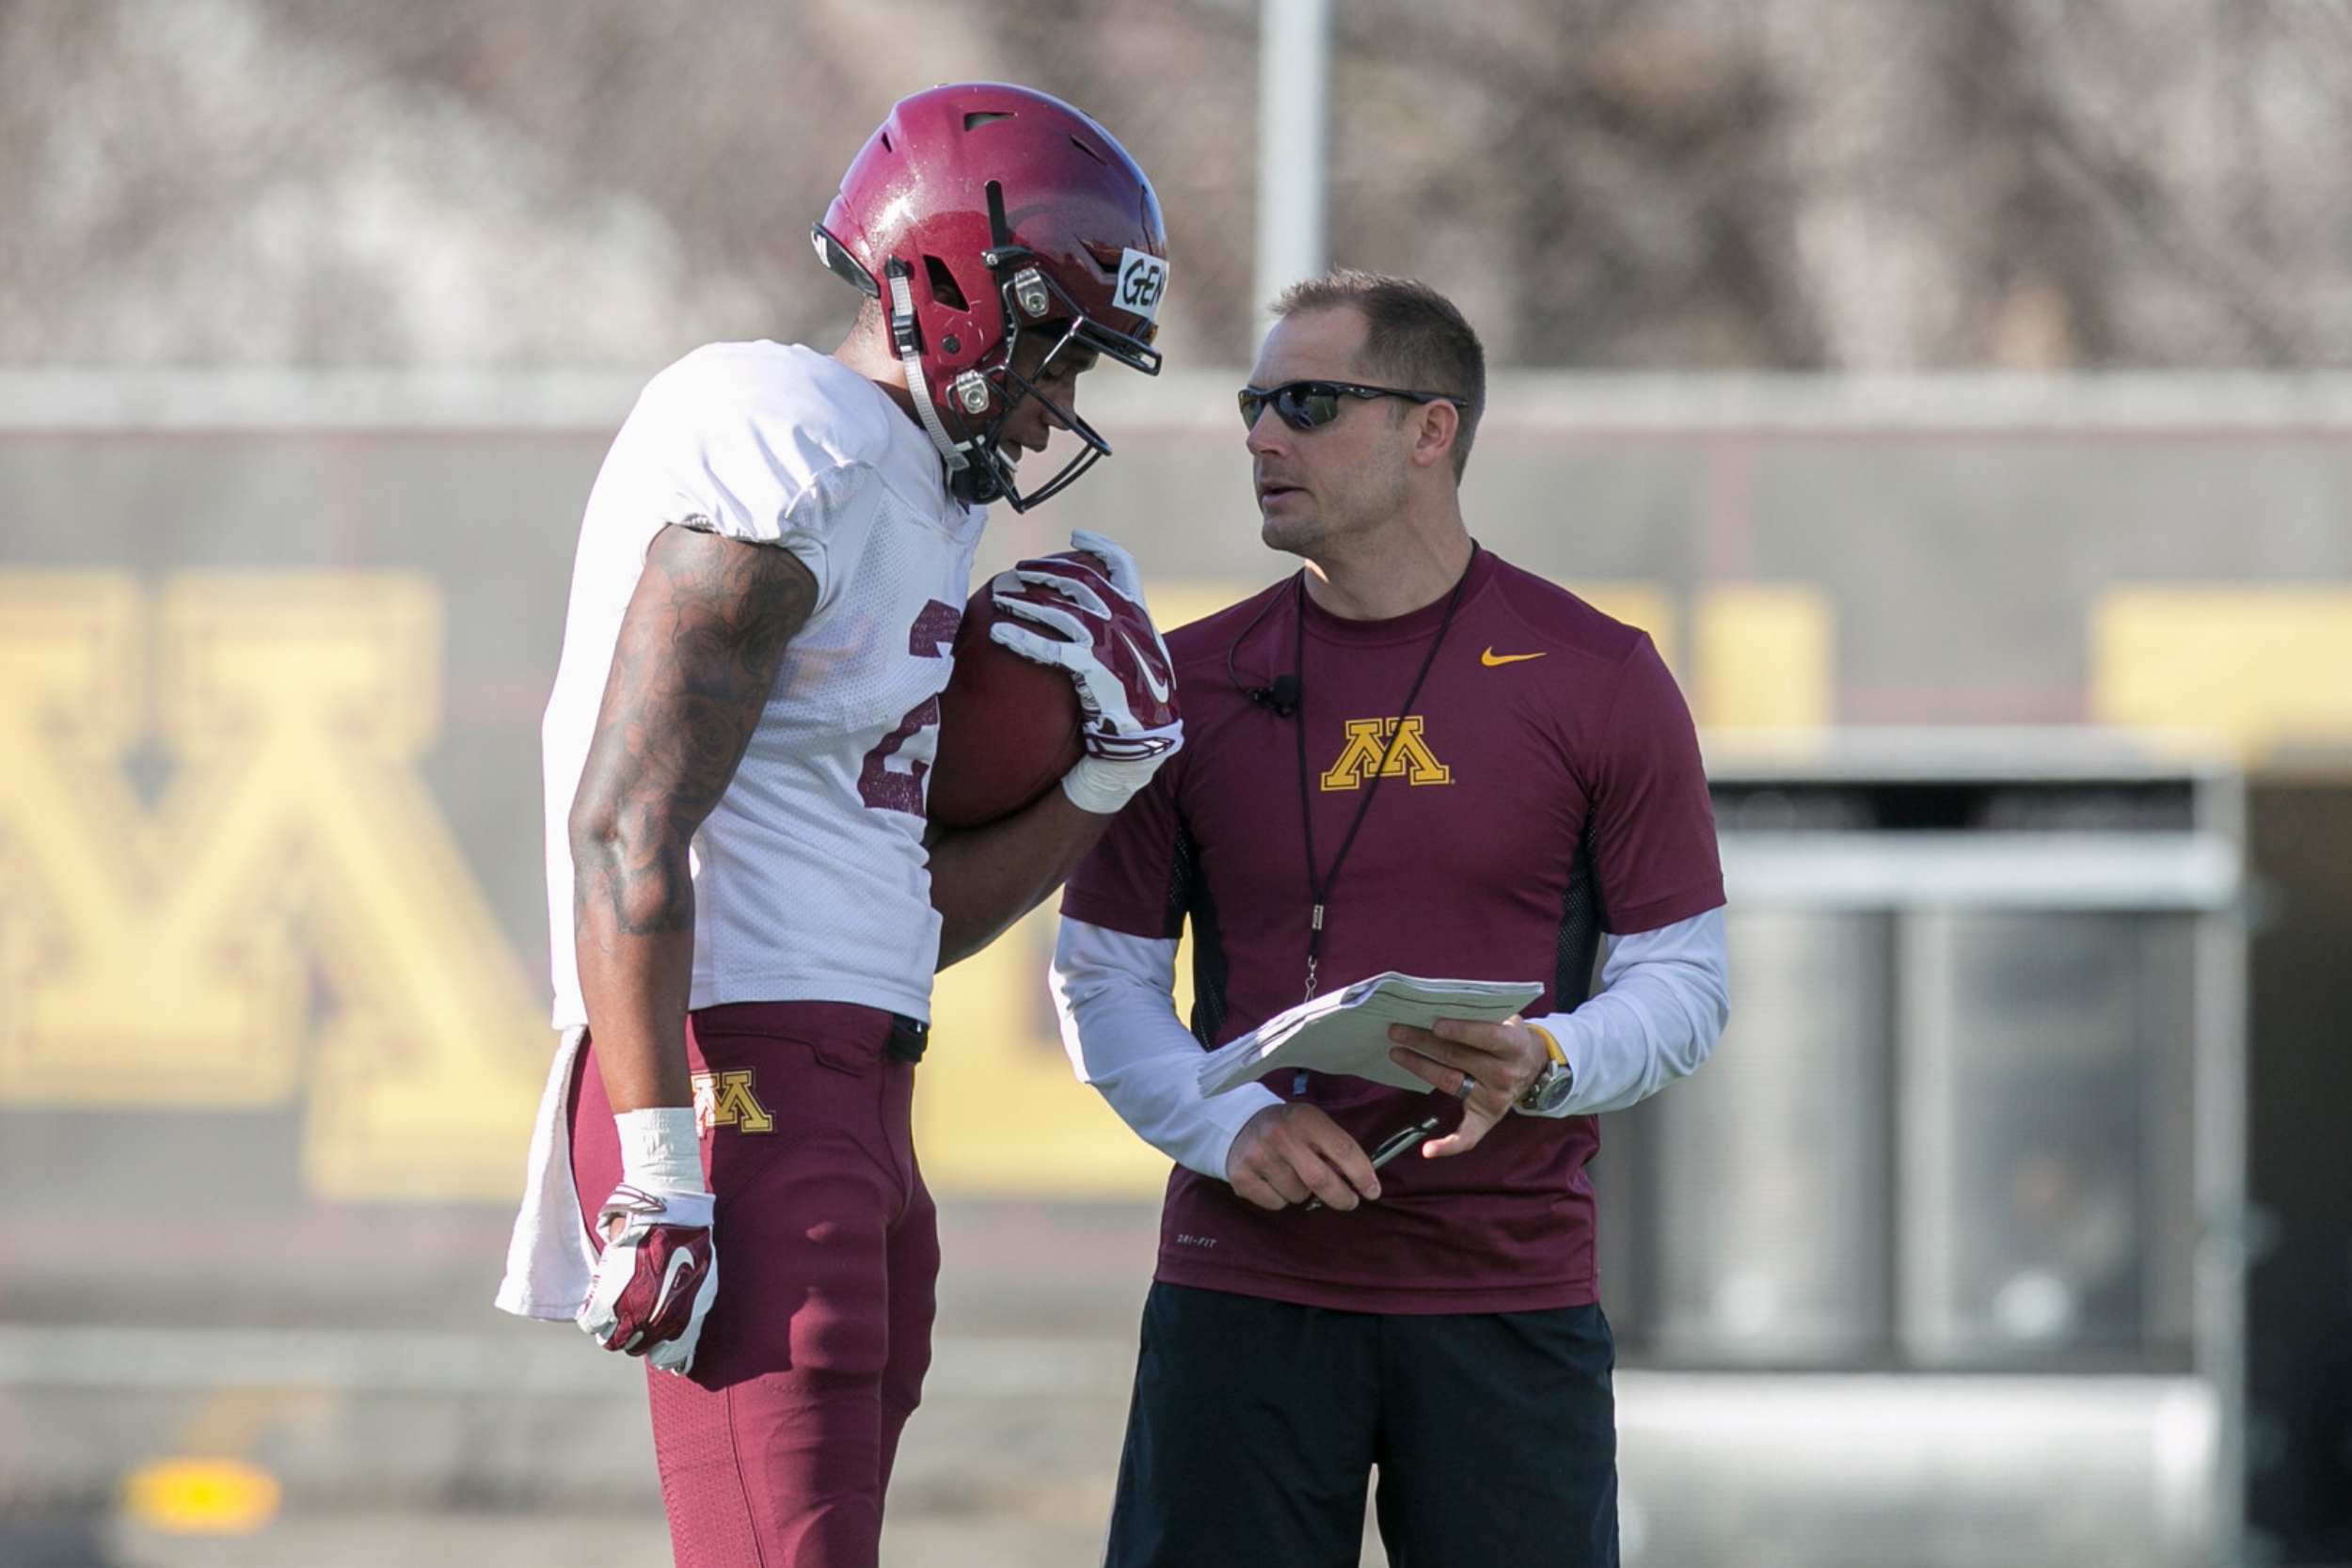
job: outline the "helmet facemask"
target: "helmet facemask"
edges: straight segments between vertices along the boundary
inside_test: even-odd
[[[1019,369],[1024,335],[1051,332],[1055,339],[1035,362],[1040,372],[1067,353],[1081,352],[1110,359],[1149,375],[1157,375],[1163,357],[1146,337],[1128,334],[1092,319],[1026,248],[1004,242],[980,257],[996,279],[1004,329],[1000,343],[982,364],[959,373],[943,391],[943,422],[964,466],[952,469],[951,484],[960,499],[976,505],[1001,499],[1019,513],[1061,492],[1112,451],[1110,444],[1070,406],[1051,397]],[[1036,399],[1053,422],[1070,432],[1081,447],[1049,480],[1024,492],[1016,482],[1017,461],[1001,444],[1005,425],[1025,400]],[[992,198],[992,220],[1001,226],[1001,207]],[[993,406],[996,412],[982,424],[973,424]]]

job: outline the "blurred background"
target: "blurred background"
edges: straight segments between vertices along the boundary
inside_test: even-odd
[[[983,571],[1092,525],[1135,547],[1167,625],[1270,580],[1232,409],[1272,291],[1326,260],[1423,277],[1465,306],[1499,370],[1465,504],[1481,541],[1653,632],[1703,722],[1733,901],[1735,1023],[1703,1073],[1603,1129],[1604,1291],[1622,1341],[1626,1559],[1636,1564],[2352,1563],[2352,10],[2325,0],[0,0],[0,1568],[667,1560],[638,1380],[568,1329],[505,1321],[488,1307],[549,1038],[535,729],[557,657],[574,530],[602,450],[646,375],[707,340],[838,341],[854,300],[806,247],[840,170],[895,98],[944,79],[1017,79],[1094,112],[1154,176],[1171,228],[1164,377],[1091,376],[1087,408],[1120,451],[1064,500],[991,524]],[[1069,1078],[1041,984],[1050,912],[942,978],[918,1131],[946,1246],[939,1363],[903,1450],[884,1554],[897,1568],[1096,1560],[1165,1166]]]

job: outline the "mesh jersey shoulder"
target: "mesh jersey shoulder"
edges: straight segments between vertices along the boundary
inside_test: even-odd
[[[880,464],[894,445],[898,412],[882,390],[832,356],[802,345],[761,341],[709,344],[692,351],[657,374],[641,394],[640,406],[704,426],[739,420],[776,434],[789,432],[793,442],[819,461]]]
[[[846,469],[881,470],[898,453],[901,416],[882,390],[838,361],[803,346],[763,341],[712,344],[697,349],[657,374],[644,389],[628,421],[648,446],[688,465],[691,488],[696,469],[706,479],[718,513],[711,520],[723,531],[757,538],[772,536],[776,519],[759,513],[789,511],[797,496],[838,485],[831,477]],[[732,497],[743,498],[746,516],[729,518]]]

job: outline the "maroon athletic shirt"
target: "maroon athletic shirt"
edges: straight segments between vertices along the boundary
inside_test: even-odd
[[[1597,931],[1649,931],[1724,903],[1709,800],[1687,706],[1645,634],[1608,618],[1564,590],[1480,551],[1362,823],[1327,895],[1318,991],[1391,969],[1432,977],[1541,981],[1547,990],[1528,1016],[1572,1008],[1588,994]],[[1120,816],[1066,889],[1065,915],[1133,935],[1169,940],[1194,925],[1195,1036],[1209,1049],[1303,999],[1311,907],[1297,745],[1302,727],[1316,870],[1327,879],[1443,616],[1444,600],[1390,621],[1344,621],[1306,603],[1298,710],[1284,718],[1244,693],[1292,672],[1300,611],[1295,578],[1172,634],[1187,743]],[[1177,1167],[1166,1194],[1158,1279],[1341,1309],[1412,1313],[1531,1310],[1595,1301],[1593,1196],[1584,1167],[1598,1143],[1594,1118],[1511,1115],[1467,1155],[1399,1158],[1381,1171],[1382,1198],[1351,1212],[1258,1209],[1220,1181]],[[1279,1073],[1264,1081],[1278,1095],[1318,1104],[1367,1148],[1436,1109],[1450,1131],[1461,1115],[1448,1097],[1380,1086],[1350,1076]]]

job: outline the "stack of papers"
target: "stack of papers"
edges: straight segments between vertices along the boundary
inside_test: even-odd
[[[1203,1096],[1220,1094],[1279,1069],[1298,1069],[1346,1074],[1402,1088],[1426,1091],[1431,1085],[1389,1059],[1388,1027],[1398,1022],[1427,1028],[1439,1018],[1498,1022],[1518,1013],[1543,993],[1539,983],[1434,979],[1389,972],[1299,1004],[1206,1055],[1197,1070]]]

